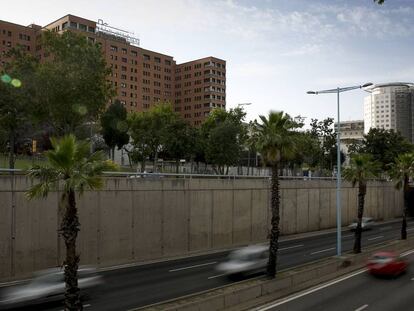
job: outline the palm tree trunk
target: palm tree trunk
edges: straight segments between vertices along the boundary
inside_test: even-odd
[[[280,231],[279,226],[280,221],[279,208],[280,203],[279,190],[278,168],[278,164],[272,166],[271,192],[271,209],[272,213],[271,224],[270,240],[269,253],[269,259],[267,267],[267,275],[272,278],[276,276],[277,262],[278,240]]]
[[[362,220],[364,208],[364,202],[366,191],[366,186],[364,183],[360,182],[359,184],[358,201],[357,223],[357,226],[355,232],[355,238],[354,247],[353,249],[354,253],[360,253],[361,251],[362,228]]]
[[[75,194],[74,190],[70,189],[66,194],[68,201],[60,230],[64,239],[66,247],[66,258],[64,263],[65,271],[64,269],[65,283],[65,310],[71,311],[82,310],[82,304],[80,298],[80,291],[78,285],[78,279],[77,274],[79,259],[79,255],[76,254],[76,241],[80,226],[77,213]]]
[[[405,176],[404,181],[403,191],[404,199],[403,215],[401,231],[401,238],[402,240],[406,240],[407,238],[407,220],[406,220],[408,212],[409,206],[409,190],[410,192],[409,185],[409,181],[407,176]]]

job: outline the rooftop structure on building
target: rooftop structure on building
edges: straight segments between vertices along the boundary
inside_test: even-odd
[[[179,114],[192,125],[200,125],[213,108],[226,108],[226,61],[212,56],[206,57],[181,64],[177,64],[172,56],[149,50],[140,47],[140,40],[131,32],[110,25],[102,20],[97,22],[69,14],[42,27],[37,25],[24,26],[0,20],[0,69],[7,62],[6,53],[10,48],[20,45],[30,53],[42,59],[44,55],[39,40],[41,32],[47,30],[59,33],[66,31],[74,31],[87,37],[90,41],[101,45],[103,53],[108,65],[113,69],[109,78],[117,92],[116,98],[124,105],[128,111],[144,111],[159,102],[170,102]]]

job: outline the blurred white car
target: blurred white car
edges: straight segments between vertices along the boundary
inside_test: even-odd
[[[362,230],[367,230],[372,229],[375,223],[374,219],[370,217],[364,217],[362,218],[362,222],[361,224]],[[356,230],[357,224],[357,220],[356,220],[348,226],[349,229],[353,231]]]
[[[0,308],[5,308],[16,307],[36,303],[40,303],[53,300],[62,299],[65,291],[64,274],[63,268],[52,268],[35,273],[34,278],[28,283],[24,285],[12,286],[1,291],[0,300]],[[103,282],[102,277],[98,275],[96,269],[92,267],[80,267],[78,271],[78,287],[83,290],[92,288],[102,283]]]
[[[267,264],[269,256],[269,247],[265,245],[252,245],[237,250],[230,253],[227,261],[221,263],[216,266],[216,270],[220,273],[226,275],[230,277],[239,276],[244,276],[250,274],[261,272],[265,271]]]

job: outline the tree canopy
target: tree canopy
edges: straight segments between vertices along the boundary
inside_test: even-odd
[[[114,94],[111,84],[107,80],[111,70],[107,66],[99,45],[91,42],[81,35],[68,31],[61,34],[45,31],[42,35],[42,46],[45,51],[46,56],[39,67],[37,78],[37,95],[40,103],[37,116],[50,125],[56,135],[62,135],[73,132],[86,121],[96,121],[103,112],[109,100]]]
[[[364,137],[362,141],[350,145],[349,150],[350,154],[359,153],[371,154],[375,160],[379,162],[384,171],[389,170],[390,164],[394,163],[398,155],[410,152],[414,150],[412,144],[398,132],[391,130],[372,128]]]
[[[106,145],[112,150],[112,158],[114,148],[117,147],[120,149],[129,142],[128,128],[127,117],[127,112],[124,106],[119,102],[121,101],[117,100],[112,104],[111,104],[102,116],[100,120],[102,129],[101,132],[105,141]]]
[[[247,139],[247,126],[244,122],[246,114],[242,108],[235,108],[228,111],[221,109],[217,109],[213,110],[201,126],[201,137],[204,142],[204,146],[205,158],[207,162],[212,164],[217,173],[222,174],[226,173],[225,171],[225,167],[233,166],[239,164],[241,153]]]

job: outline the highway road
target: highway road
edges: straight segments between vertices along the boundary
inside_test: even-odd
[[[407,311],[414,310],[414,302],[413,298],[414,286],[414,274],[412,269],[397,278],[380,278],[369,275],[364,269],[350,275],[333,280],[329,282],[282,299],[278,301],[256,309],[254,311],[327,311],[331,310],[340,311],[368,311],[372,310],[379,311]],[[406,258],[413,266],[414,254],[410,253]]]
[[[222,252],[213,254],[151,264],[110,270],[101,272],[106,282],[101,287],[97,288],[89,300],[85,302],[85,310],[127,310],[138,307],[225,285],[233,282],[215,272],[215,266],[226,259],[228,252]],[[331,232],[294,239],[282,239],[279,246],[279,270],[292,267],[336,254],[336,232]],[[390,240],[398,239],[400,235],[400,221],[378,225],[371,230],[363,232],[363,246],[378,244]],[[344,252],[352,249],[355,234],[345,229],[342,234]],[[37,306],[42,310],[62,310],[61,303],[50,303]],[[409,222],[409,234],[414,232],[414,222]],[[33,306],[17,310],[33,310]]]

